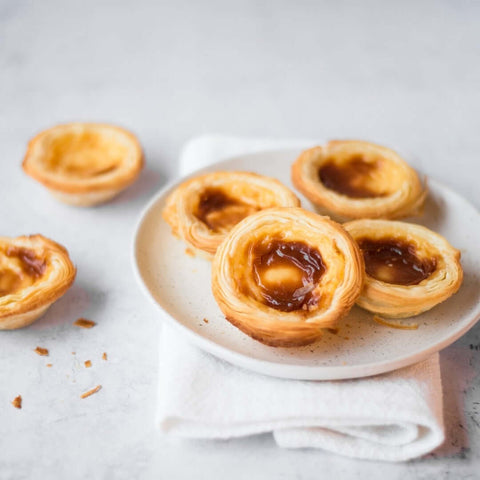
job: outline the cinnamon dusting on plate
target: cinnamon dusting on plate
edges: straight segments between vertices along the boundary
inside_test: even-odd
[[[89,360],[88,360],[84,362],[84,364],[86,368],[90,368],[92,365],[91,361]]]
[[[11,402],[14,407],[18,409],[21,409],[22,407],[22,399],[21,395],[19,395]]]
[[[102,355],[102,359],[105,361],[107,361],[107,354],[105,351]]]

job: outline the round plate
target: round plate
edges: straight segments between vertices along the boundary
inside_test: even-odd
[[[337,335],[326,332],[321,340],[309,346],[297,348],[272,348],[255,341],[230,324],[224,317],[214,300],[210,287],[211,266],[209,261],[199,257],[192,257],[186,254],[186,244],[172,236],[170,228],[161,216],[166,197],[181,181],[177,181],[168,185],[157,194],[142,213],[136,232],[134,247],[134,265],[140,282],[149,296],[159,308],[163,318],[188,340],[202,349],[234,364],[264,374],[285,378],[323,380],[354,378],[387,372],[419,361],[452,343],[474,325],[480,315],[480,294],[478,273],[480,269],[480,216],[476,209],[460,196],[434,181],[429,181],[430,192],[423,217],[407,220],[422,224],[442,234],[461,252],[464,271],[464,281],[458,293],[443,303],[414,319],[419,324],[418,330],[400,330],[377,324],[373,319],[373,315],[355,306],[340,323]],[[223,170],[241,170],[255,172],[276,178],[292,188],[290,180],[290,166],[300,152],[290,150],[249,154],[218,163],[195,173]],[[300,195],[304,208],[311,209],[310,203]]]

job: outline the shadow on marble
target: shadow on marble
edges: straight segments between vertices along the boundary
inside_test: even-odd
[[[131,202],[140,198],[150,196],[155,191],[161,188],[166,182],[166,177],[162,172],[152,168],[147,165],[140,174],[138,179],[131,186],[121,193],[110,202],[111,205],[123,204],[127,202]]]
[[[106,303],[106,295],[102,292],[90,290],[77,282],[67,292],[67,293],[52,305],[43,316],[30,327],[34,330],[43,330],[64,325],[71,325],[74,321],[80,317],[88,317],[88,309],[94,305],[96,311]]]

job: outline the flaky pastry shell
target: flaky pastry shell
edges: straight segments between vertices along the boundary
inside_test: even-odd
[[[324,145],[311,148],[302,152],[292,166],[292,181],[296,188],[306,196],[318,209],[319,213],[327,213],[340,221],[358,218],[380,218],[391,219],[421,214],[427,193],[427,190],[414,170],[396,153],[388,148],[364,141],[342,141],[334,140]]]
[[[40,133],[30,140],[23,163],[23,169],[27,174],[47,187],[56,198],[65,203],[80,206],[90,206],[108,201],[135,181],[144,165],[142,148],[134,134],[122,128],[106,124],[77,122],[55,126]]]
[[[198,252],[208,258],[212,256],[229,231],[242,219],[262,209],[277,207],[295,207],[300,205],[300,201],[294,193],[280,182],[275,179],[254,173],[238,171],[220,171],[200,175],[183,182],[170,194],[163,212],[163,217],[171,227],[174,234],[180,237]]]
[[[357,301],[358,305],[367,310],[387,317],[402,318],[414,316],[426,311],[450,297],[460,288],[463,278],[463,272],[460,261],[460,252],[451,246],[445,238],[423,226],[404,222],[373,219],[363,219],[345,223],[344,227],[359,244],[365,259],[365,279],[363,291]],[[398,268],[407,270],[400,274],[400,280],[406,280],[407,284],[397,283]]]
[[[273,346],[290,347],[305,345],[316,341],[322,334],[322,329],[335,326],[340,318],[349,311],[361,291],[363,279],[363,260],[357,245],[341,225],[317,214],[298,208],[276,208],[262,211],[244,219],[229,233],[216,252],[212,266],[212,289],[214,297],[228,321],[253,338],[267,345]]]
[[[32,323],[46,311],[49,306],[63,295],[73,283],[76,274],[76,270],[70,259],[67,251],[64,247],[49,239],[38,234],[29,236],[23,236],[15,238],[0,237],[0,329],[4,330],[24,327]]]

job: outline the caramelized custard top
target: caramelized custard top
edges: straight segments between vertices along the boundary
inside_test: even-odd
[[[30,286],[39,278],[43,275],[46,269],[46,263],[44,259],[37,257],[33,251],[20,247],[10,247],[4,252],[5,256],[16,260],[17,269],[7,265],[0,269],[0,296],[11,294],[23,288]]]
[[[204,223],[213,231],[218,233],[228,231],[243,219],[249,215],[259,210],[256,207],[246,204],[235,198],[231,197],[221,189],[213,188],[208,188],[201,194],[198,206],[195,215],[198,219]]]
[[[290,311],[302,309],[306,310],[317,305],[319,299],[312,293],[326,269],[321,256],[317,250],[308,245],[301,242],[287,242],[276,240],[264,245],[254,246],[253,272],[255,281],[259,287],[265,304],[278,310],[285,311]]]
[[[370,276],[376,279],[390,284],[407,285],[415,285],[427,278],[435,271],[437,262],[435,258],[420,258],[416,255],[416,251],[414,246],[408,243],[394,239],[373,240],[369,239],[360,239],[358,243],[363,253],[365,263],[366,273]]]
[[[85,179],[107,174],[119,167],[127,153],[127,148],[113,140],[97,132],[89,131],[81,132],[65,132],[50,141],[45,159],[46,166],[52,171],[58,173],[77,179]]]
[[[381,197],[386,195],[382,191],[372,188],[369,181],[372,175],[381,166],[381,160],[368,161],[360,155],[356,155],[345,162],[340,164],[332,160],[327,162],[321,166],[318,172],[319,179],[325,187],[338,193],[353,198],[368,198]]]

